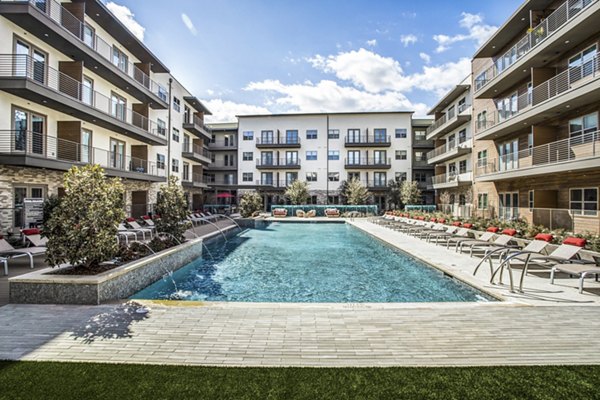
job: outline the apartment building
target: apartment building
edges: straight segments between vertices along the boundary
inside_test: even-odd
[[[159,187],[171,173],[193,184],[186,189],[192,197],[205,186],[195,184],[192,173],[198,173],[201,182],[204,168],[211,160],[204,151],[183,151],[192,144],[205,148],[204,143],[211,139],[210,132],[203,124],[203,117],[209,111],[171,76],[167,67],[141,42],[118,21],[99,0],[74,0],[68,3],[49,0],[12,1],[2,0],[0,4],[0,141],[0,230],[4,232],[13,228],[27,226],[39,220],[39,201],[51,194],[61,194],[62,176],[72,165],[100,164],[108,175],[122,178],[126,189],[126,202],[128,214],[138,216],[150,212]]]
[[[241,192],[248,190],[257,190],[263,194],[266,207],[285,202],[283,194],[289,184],[297,179],[309,182],[312,204],[340,204],[340,186],[344,180],[358,179],[372,192],[374,203],[385,209],[388,181],[395,178],[412,179],[412,139],[411,112],[367,112],[363,113],[330,113],[239,116],[239,134],[238,153],[239,157],[238,186]]]
[[[472,203],[473,168],[472,163],[472,149],[473,145],[471,123],[471,77],[469,76],[453,88],[435,104],[429,112],[436,120],[426,131],[426,139],[434,141],[435,148],[427,154],[427,163],[435,168],[435,175],[430,182],[437,193],[438,203],[444,207],[444,211],[459,216],[470,215]]]
[[[206,192],[206,200],[207,204],[216,205],[222,205],[237,204],[238,166],[239,155],[238,154],[238,123],[220,123],[209,125],[212,133],[212,138],[208,145],[212,157],[210,167],[205,173],[205,177],[207,184],[212,188]]]
[[[431,205],[435,205],[435,192],[431,183],[434,173],[434,166],[429,164],[427,158],[427,154],[434,149],[435,141],[426,139],[428,129],[434,121],[431,119],[412,119],[412,180],[417,182],[422,195],[422,204]]]
[[[598,60],[598,48],[600,40],[600,0],[566,0],[559,1],[531,0],[525,2],[476,53],[472,62],[473,82],[474,148],[475,176],[474,195],[478,213],[506,218],[523,218],[532,223],[582,232],[587,231],[599,233],[600,229],[598,189],[600,185],[600,143],[598,135],[598,114],[600,110],[600,70]]]

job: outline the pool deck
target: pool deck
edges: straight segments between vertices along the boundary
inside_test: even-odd
[[[600,364],[600,329],[598,283],[589,281],[590,290],[581,295],[576,292],[576,279],[561,279],[558,285],[549,285],[547,276],[527,276],[524,295],[511,294],[506,287],[490,285],[484,272],[472,279],[473,259],[375,225],[365,220],[347,221],[391,244],[408,249],[414,256],[430,262],[454,275],[508,300],[501,302],[457,303],[366,304],[223,303],[139,301],[151,310],[146,314],[135,313],[138,306],[131,303],[108,304],[99,306],[14,305],[0,306],[0,359],[238,366],[456,366],[578,364]]]

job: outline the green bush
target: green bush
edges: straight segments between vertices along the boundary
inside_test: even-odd
[[[363,205],[368,204],[368,201],[371,195],[367,189],[360,181],[356,179],[351,179],[347,184],[345,188],[344,196],[347,200],[347,204],[352,205]]]
[[[309,196],[308,185],[305,181],[296,180],[289,185],[285,192],[285,197],[287,197],[293,205],[299,205],[306,204],[308,200]]]
[[[157,232],[161,233],[165,233],[173,237],[182,242],[185,240],[184,234],[191,224],[187,219],[188,211],[188,204],[181,186],[178,183],[178,178],[174,176],[170,176],[167,185],[162,185],[158,194],[155,211],[160,217],[156,223]]]
[[[256,216],[263,210],[263,205],[262,196],[255,192],[246,192],[242,197],[240,201],[240,213],[242,217],[247,218],[251,217]]]

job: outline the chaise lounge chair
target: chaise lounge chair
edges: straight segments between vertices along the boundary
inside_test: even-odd
[[[281,208],[276,208],[272,210],[273,217],[278,218],[283,218],[287,217],[287,209]]]
[[[585,278],[589,275],[595,275],[596,280],[597,282],[600,275],[600,266],[598,266],[598,261],[596,261],[596,265],[587,264],[569,263],[563,263],[555,265],[552,267],[550,276],[551,284],[554,284],[556,272],[563,272],[571,275],[575,275],[579,276],[579,280],[578,287],[580,295],[583,291],[584,283]]]
[[[44,247],[34,247],[20,248],[16,249],[9,243],[4,239],[0,239],[0,257],[7,259],[23,257],[29,257],[30,263],[30,268],[34,269],[33,257],[39,255],[45,254],[47,249]],[[4,271],[7,272],[7,266]]]
[[[340,215],[340,213],[338,209],[334,208],[329,208],[325,210],[325,216],[329,218],[338,218]]]

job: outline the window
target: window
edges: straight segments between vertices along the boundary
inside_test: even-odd
[[[186,105],[184,105],[184,123],[191,123],[192,121],[190,108]]]
[[[340,130],[338,129],[330,129],[328,132],[328,138],[331,139],[339,139],[340,135]]]
[[[466,196],[463,194],[459,194],[459,205],[463,206],[466,205]]]
[[[374,164],[379,165],[386,165],[387,163],[387,151],[385,150],[377,150],[373,152],[374,158]]]
[[[426,131],[424,130],[416,130],[414,131],[415,135],[415,140],[418,141],[425,141],[426,139]]]
[[[183,162],[182,176],[182,180],[187,181],[191,180],[190,179],[190,164],[186,162]]]
[[[463,160],[459,162],[459,174],[463,174],[467,172],[467,160]]]
[[[157,162],[156,160],[157,168],[160,169],[165,169],[165,162],[166,160],[164,155],[160,154],[157,153]]]
[[[328,151],[328,160],[339,160],[339,151],[335,150],[332,150]]]
[[[375,129],[374,132],[374,142],[377,143],[386,143],[387,141],[387,133],[386,129]]]
[[[180,99],[176,97],[173,97],[173,109],[178,112],[180,112],[181,108],[181,106]]]
[[[243,152],[243,161],[252,161],[254,157],[253,156],[253,152]]]
[[[159,118],[157,120],[157,133],[161,135],[161,136],[165,136],[166,132],[166,122]]]
[[[250,141],[254,139],[254,132],[252,131],[244,131],[243,134],[243,140],[246,141]]]
[[[595,44],[569,59],[569,77],[571,82],[574,82],[585,77],[592,75],[597,68],[597,61],[596,57],[597,53],[597,48]]]
[[[286,130],[286,144],[298,144],[300,141],[299,142],[298,131],[296,130]]]
[[[312,161],[317,160],[317,151],[306,151],[306,160],[308,161]]]
[[[179,160],[174,158],[173,160],[172,158],[172,172],[179,172]]]
[[[466,102],[466,98],[464,97],[461,99],[460,99],[457,105],[458,113],[462,113],[467,107]]]
[[[94,104],[94,83],[92,79],[86,76],[83,76],[82,87],[82,101],[86,104],[93,106]]]
[[[297,151],[286,151],[286,165],[294,166],[299,164],[298,153]]]
[[[575,215],[596,216],[598,212],[598,188],[579,188],[577,189],[570,189],[570,205],[571,213]]]
[[[405,172],[396,172],[395,175],[395,179],[398,181],[403,182],[407,180],[407,173]]]
[[[310,204],[314,205],[318,204],[318,197],[315,195],[313,195],[309,197],[308,204]]]
[[[261,180],[260,184],[263,185],[273,185],[273,173],[271,172],[262,172],[261,175]]]
[[[126,73],[128,72],[128,59],[127,55],[114,46],[113,48],[113,58],[112,63],[116,66],[122,71]]]
[[[111,115],[116,118],[120,120],[126,120],[126,99],[112,92],[111,97]]]
[[[478,132],[487,128],[487,111],[483,111],[477,115],[476,128]]]
[[[180,134],[178,129],[174,128],[173,127],[172,136],[172,140],[176,142],[179,142],[180,138]]]
[[[530,132],[528,135],[528,145],[529,155],[533,154],[532,153],[532,151],[534,144],[534,137],[533,132]]]
[[[126,167],[125,156],[125,142],[112,138],[110,138],[110,167],[117,169],[122,169]]]
[[[569,121],[569,130],[571,138],[583,136],[583,140],[586,141],[586,138],[592,133],[598,131],[598,113],[591,113],[581,117],[575,118]],[[592,140],[591,136],[588,140]]]
[[[338,172],[329,172],[328,175],[328,180],[331,182],[339,182],[340,178],[340,173]]]
[[[387,182],[387,176],[386,172],[374,172],[374,183],[375,187],[382,187],[386,186]]]
[[[407,151],[405,150],[396,150],[395,156],[396,160],[407,160]]]
[[[349,181],[354,180],[360,180],[360,173],[358,172],[350,172],[349,171],[347,180]]]
[[[423,172],[415,172],[414,175],[414,181],[418,182],[425,183],[427,179],[427,174]]]
[[[396,129],[395,132],[395,138],[406,138],[407,136],[407,129],[401,128],[403,129]]]
[[[467,139],[467,133],[466,129],[462,129],[464,130],[459,131],[458,136],[458,143],[464,143]]]
[[[487,70],[477,75],[477,76],[474,81],[475,83],[475,90],[477,91],[483,87],[487,82]]]
[[[242,174],[243,182],[252,182],[253,180],[253,173],[251,172],[245,172]]]
[[[306,181],[309,182],[316,182],[317,180],[317,173],[315,172],[307,172],[306,175]]]
[[[519,218],[519,192],[507,192],[505,193],[499,193],[499,202],[498,215],[499,219],[504,220],[513,220]]]
[[[415,157],[415,161],[427,161],[427,157],[425,152],[423,151],[415,151],[414,155]]]
[[[362,141],[361,136],[360,129],[348,129],[346,142],[349,143],[361,143]]]
[[[483,210],[487,210],[488,208],[488,194],[486,193],[479,193],[478,196],[478,209]]]
[[[286,181],[286,185],[290,186],[289,185],[298,180],[298,173],[296,172],[286,172],[286,177],[285,175]]]
[[[531,189],[528,193],[528,202],[529,210],[532,211],[533,211],[534,207],[534,191],[532,190]]]
[[[482,150],[477,153],[477,166],[478,168],[485,167],[487,164],[487,150]]]
[[[269,151],[267,152],[261,152],[261,164],[264,165],[272,165],[274,164],[273,159],[273,152]]]
[[[360,165],[360,151],[356,150],[352,150],[347,152],[347,165]]]
[[[318,135],[318,131],[316,130],[307,130],[306,133],[306,139],[309,140],[317,139]]]
[[[94,28],[93,28],[87,24],[83,24],[83,42],[88,46],[91,48],[95,49],[96,46],[95,41],[95,32]]]

